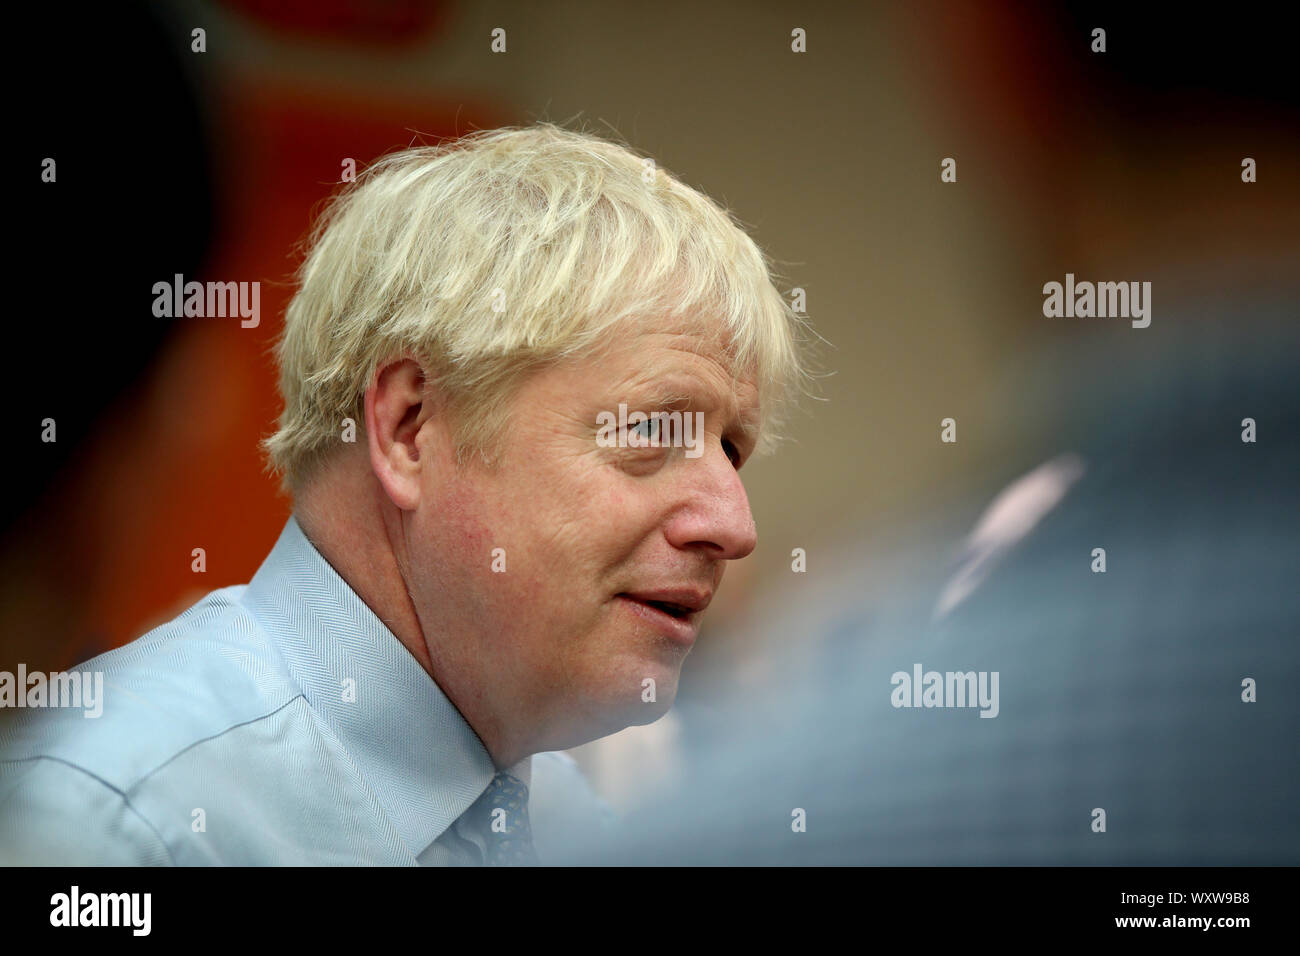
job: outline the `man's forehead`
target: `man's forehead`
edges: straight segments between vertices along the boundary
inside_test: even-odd
[[[732,411],[748,420],[757,416],[759,395],[751,374],[737,371],[733,358],[718,339],[690,333],[670,332],[650,332],[626,338],[609,363],[609,385],[655,391],[655,398],[663,404],[684,401],[719,400],[732,407]]]

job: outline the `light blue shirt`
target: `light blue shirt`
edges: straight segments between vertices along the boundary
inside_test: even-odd
[[[0,863],[27,865],[479,865],[483,858],[483,836],[463,817],[497,772],[480,739],[426,671],[310,543],[292,517],[251,583],[214,591],[182,615],[132,642],[74,669],[103,673],[102,715],[67,706],[0,712]],[[611,809],[592,792],[571,757],[543,752],[507,769],[530,786],[529,811],[540,862],[557,862],[576,835],[586,839],[614,824]]]

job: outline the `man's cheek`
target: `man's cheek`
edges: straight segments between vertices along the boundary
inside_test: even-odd
[[[619,513],[595,505],[591,491],[569,491],[564,510],[553,512],[536,523],[531,538],[536,544],[537,561],[547,565],[552,574],[563,575],[577,571],[579,566],[587,568],[602,549],[604,538],[621,523]]]
[[[445,553],[453,554],[462,566],[472,568],[485,568],[493,573],[504,573],[509,565],[512,551],[518,550],[510,536],[518,525],[500,503],[462,483],[452,489],[438,500],[436,508],[430,519],[435,527],[435,537],[445,542]]]
[[[634,483],[631,487],[615,487],[607,489],[599,496],[594,495],[590,497],[591,510],[590,525],[600,537],[602,548],[607,552],[624,554],[635,550],[647,538],[652,536],[665,519],[665,512],[657,488],[650,482]]]

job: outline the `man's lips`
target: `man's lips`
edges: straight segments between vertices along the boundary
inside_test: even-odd
[[[712,592],[690,588],[663,588],[620,593],[615,597],[639,617],[651,623],[663,634],[681,645],[690,648],[699,632],[700,617],[712,598]]]
[[[687,619],[708,607],[712,597],[711,591],[687,587],[674,587],[622,592],[619,596],[651,606],[680,619]]]

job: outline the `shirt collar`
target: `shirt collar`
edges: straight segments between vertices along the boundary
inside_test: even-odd
[[[275,545],[242,597],[271,637],[309,705],[340,740],[412,853],[418,856],[476,801],[497,773],[490,755],[472,728],[415,658],[314,547],[291,515]],[[531,757],[508,770],[529,784]]]

